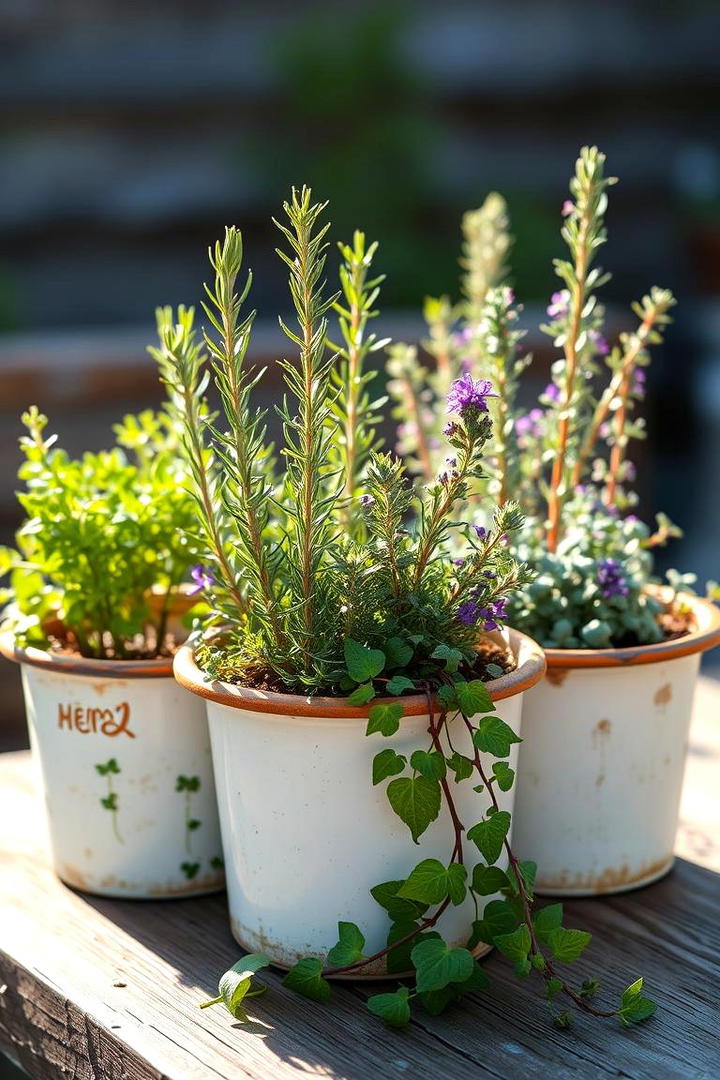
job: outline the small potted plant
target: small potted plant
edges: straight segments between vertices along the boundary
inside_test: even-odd
[[[562,233],[570,256],[555,263],[563,288],[552,296],[545,330],[560,354],[537,407],[521,416],[517,401],[519,380],[530,360],[520,349],[519,309],[507,284],[505,263],[491,253],[509,249],[507,216],[489,204],[465,218],[465,301],[457,307],[437,300],[426,305],[437,372],[425,372],[407,346],[394,346],[391,391],[426,407],[404,416],[407,448],[420,462],[419,445],[430,446],[438,423],[430,403],[439,382],[456,377],[490,377],[497,390],[493,444],[488,448],[490,487],[501,504],[512,494],[527,517],[517,551],[537,573],[534,581],[508,605],[513,624],[533,635],[545,648],[549,672],[526,700],[515,822],[515,842],[520,854],[532,852],[538,864],[537,891],[574,895],[621,891],[654,881],[671,867],[692,704],[701,652],[720,641],[718,608],[690,592],[693,577],[672,573],[663,588],[653,580],[652,549],[679,532],[662,514],[653,530],[635,516],[634,467],[628,456],[629,442],[645,433],[636,409],[643,398],[650,346],[660,342],[674,301],[670,292],[656,287],[633,308],[639,324],[610,348],[604,334],[604,312],[596,293],[608,278],[594,262],[604,240],[607,189],[615,180],[604,176],[604,156],[593,147],[582,150],[564,207]],[[486,243],[474,246],[471,227],[485,230]]]
[[[341,295],[323,296],[325,209],[303,188],[285,206],[287,224],[280,224],[298,327],[283,326],[299,359],[280,361],[288,395],[278,407],[283,426],[282,469],[265,438],[266,417],[251,401],[259,375],[244,363],[254,316],[241,314],[249,283],[238,286],[243,246],[235,228],[210,252],[215,277],[205,310],[211,325],[201,345],[187,309],[165,325],[160,368],[181,419],[213,581],[203,635],[177,652],[174,667],[177,681],[207,701],[225,855],[232,932],[251,953],[222,978],[219,998],[242,1020],[255,973],[269,962],[288,969],[285,984],[315,1001],[330,997],[329,977],[376,978],[415,974],[417,986],[371,997],[368,1007],[394,1026],[408,1023],[411,996],[432,1013],[488,981],[475,960],[494,943],[523,973],[540,970],[550,997],[563,993],[592,1012],[591,988],[575,991],[556,976],[553,960],[579,956],[589,936],[562,927],[560,910],[532,921],[533,863],[518,861],[510,845],[514,773],[523,693],[544,674],[543,655],[530,638],[503,627],[507,598],[528,578],[507,545],[522,522],[516,506],[508,501],[485,527],[451,516],[473,494],[490,430],[488,383],[457,383],[449,388],[445,431],[449,459],[425,490],[413,491],[398,460],[375,449],[367,354],[379,344],[367,330],[379,286],[362,233],[341,250]],[[223,404],[224,424],[205,420],[206,353]],[[639,1019],[653,1010],[637,984],[619,1009],[624,1020]],[[340,345],[328,346],[328,316],[332,308],[339,316]],[[220,537],[227,537],[237,560],[229,564]],[[451,531],[463,538],[449,552]]]
[[[20,664],[31,740],[42,776],[55,870],[68,885],[102,895],[136,898],[178,896],[221,889],[224,877],[205,712],[179,690],[172,676],[172,653],[186,634],[181,621],[206,579],[192,541],[193,503],[182,491],[187,482],[169,413],[144,412],[116,426],[117,444],[112,450],[71,459],[46,433],[47,419],[32,407],[22,418],[28,433],[20,440],[25,457],[20,473],[25,489],[17,495],[27,517],[17,535],[17,550],[0,550],[0,573],[9,575],[0,652]]]

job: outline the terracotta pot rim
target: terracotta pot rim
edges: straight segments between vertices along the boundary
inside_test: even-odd
[[[429,711],[425,695],[376,698],[369,704],[361,707],[348,705],[347,698],[319,697],[285,694],[243,687],[207,678],[196,662],[192,646],[187,644],[179,648],[174,658],[173,672],[178,683],[190,691],[206,699],[237,709],[281,715],[350,718],[367,718],[371,707],[380,703],[402,703],[405,715],[424,715]],[[543,650],[532,638],[508,627],[506,639],[518,661],[518,667],[514,671],[485,683],[494,702],[525,692],[541,680],[547,670]]]
[[[571,669],[633,666],[663,662],[705,651],[720,644],[720,608],[704,598],[688,593],[679,593],[680,598],[692,609],[698,628],[678,638],[647,645],[626,648],[584,649],[545,649],[548,669]],[[669,587],[656,586],[648,589],[655,597],[668,603],[674,593]]]
[[[25,648],[17,644],[14,635],[11,631],[5,631],[0,634],[0,654],[14,662],[53,671],[82,676],[123,679],[172,677],[172,660],[168,658],[141,660],[120,660],[94,659],[71,655],[57,654],[32,646]]]

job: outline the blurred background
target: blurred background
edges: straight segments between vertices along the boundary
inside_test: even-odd
[[[628,305],[655,284],[672,287],[678,297],[677,319],[650,372],[649,441],[640,451],[643,512],[665,509],[686,531],[660,559],[661,565],[697,570],[701,580],[718,575],[720,443],[720,11],[714,0],[578,4],[575,0],[382,3],[223,3],[211,0],[132,5],[116,0],[5,0],[0,9],[2,168],[0,172],[0,543],[9,541],[19,518],[13,494],[20,410],[35,401],[71,452],[109,444],[111,423],[124,412],[157,403],[162,395],[144,345],[152,339],[155,304],[199,301],[208,246],[229,222],[242,226],[259,315],[253,358],[271,363],[285,347],[276,320],[289,305],[270,220],[293,184],[309,183],[329,202],[334,238],[346,239],[357,225],[382,241],[377,267],[387,273],[380,330],[415,339],[422,333],[418,312],[425,293],[457,292],[460,214],[497,188],[509,201],[514,231],[513,281],[525,308],[537,390],[545,384],[552,353],[536,328],[555,284],[550,259],[561,253],[559,212],[578,147],[594,141],[608,154],[608,170],[622,179],[611,194],[610,239],[600,261],[615,275],[604,291],[612,333],[633,324]],[[22,746],[25,738],[17,670],[2,664],[0,747]],[[267,394],[278,392],[271,373]]]

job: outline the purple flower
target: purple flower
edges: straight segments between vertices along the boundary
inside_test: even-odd
[[[465,558],[457,558],[453,560],[453,564],[458,567],[462,566],[465,562]]]
[[[574,204],[571,199],[566,199],[563,203],[561,209],[561,213],[563,217],[567,217],[573,212],[574,208]]]
[[[484,413],[488,411],[486,399],[491,396],[496,397],[490,381],[481,379],[475,381],[469,373],[466,373],[452,383],[447,399],[447,406],[448,412],[457,412],[461,417],[465,417],[468,412],[474,411]]]
[[[633,373],[633,378],[632,393],[638,397],[642,397],[644,395],[646,387],[646,374],[644,370],[640,368],[636,368]]]
[[[516,435],[520,438],[536,438],[540,436],[541,432],[541,423],[544,417],[544,413],[542,409],[538,408],[533,408],[528,414],[518,417],[515,422]]]
[[[359,501],[360,505],[365,508],[368,508],[374,505],[376,500],[371,494],[364,494],[360,496]]]
[[[468,343],[473,337],[476,331],[475,328],[469,326],[465,326],[453,334],[453,340],[456,345],[462,345]]]
[[[627,596],[629,591],[625,578],[619,565],[614,558],[606,558],[599,563],[597,578],[602,594],[606,598],[611,598],[615,596]]]
[[[459,606],[456,613],[458,619],[463,625],[472,626],[477,623],[479,615],[479,606],[475,600],[468,600]]]
[[[210,568],[206,567],[202,564],[197,564],[191,568],[190,575],[194,584],[187,590],[187,595],[195,595],[200,592],[207,589],[216,584],[216,580]]]
[[[552,383],[548,384],[543,392],[543,396],[547,398],[552,402],[557,403],[560,399],[560,389],[556,384]]]
[[[455,422],[451,422],[447,423],[443,429],[443,434],[449,438],[455,435],[459,431],[458,426]]]
[[[551,320],[558,320],[567,316],[569,312],[570,295],[568,290],[561,290],[552,294],[550,304],[547,308],[547,314]]]
[[[486,539],[487,535],[487,531],[485,527],[476,525],[472,525],[472,528],[476,535],[478,539],[482,540]]]
[[[595,347],[596,352],[601,355],[606,355],[611,351],[605,338],[598,330],[590,329],[589,333],[589,337]]]

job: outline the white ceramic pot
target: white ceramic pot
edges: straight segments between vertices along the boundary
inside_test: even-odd
[[[538,863],[537,893],[564,896],[582,896],[623,892],[656,881],[672,867],[691,711],[701,652],[720,642],[720,611],[707,601],[687,595],[682,598],[693,610],[697,629],[681,638],[644,647],[596,650],[547,650],[548,674],[526,697],[523,718],[523,742],[520,748],[514,826],[514,848],[519,858],[531,858]]]
[[[170,661],[104,661],[55,655],[36,649],[19,649],[8,634],[0,636],[0,652],[20,663],[30,736],[46,801],[54,868],[63,881],[83,891],[112,897],[141,898],[180,897],[219,890],[225,884],[207,722],[202,703],[184,693],[173,680]]]
[[[445,809],[414,846],[408,830],[388,804],[384,784],[372,787],[372,760],[387,745],[402,754],[427,744],[428,706],[424,696],[402,698],[405,714],[398,733],[390,739],[365,736],[368,708],[353,708],[343,699],[303,697],[262,692],[207,680],[194,661],[191,648],[185,647],[175,656],[175,676],[184,686],[207,699],[226,868],[232,933],[245,949],[265,952],[276,965],[287,968],[303,955],[325,955],[336,941],[338,920],[355,922],[366,936],[366,956],[384,948],[389,927],[387,913],[371,898],[370,889],[381,882],[404,878],[421,859],[433,857],[449,863],[453,845],[452,823]],[[487,684],[501,716],[516,732],[520,729],[522,692],[541,678],[545,668],[541,649],[530,639],[510,631],[510,643],[519,663],[515,672]],[[470,934],[475,909],[470,899],[463,906],[448,909],[437,926],[449,941],[464,945]],[[467,826],[482,817],[484,803],[469,781],[456,787],[459,816]],[[455,749],[469,753],[467,730],[458,720],[450,728]],[[472,843],[465,845],[470,866],[479,859]],[[512,792],[500,795],[504,809],[512,810]],[[384,961],[371,971],[375,978],[385,972]]]

